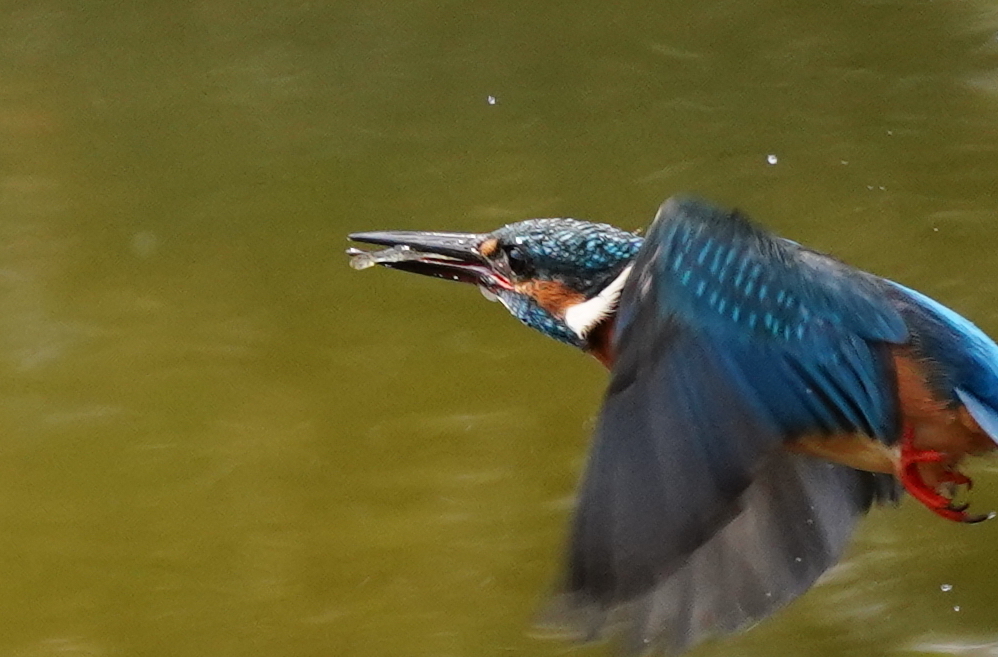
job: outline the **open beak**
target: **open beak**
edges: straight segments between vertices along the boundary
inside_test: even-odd
[[[478,285],[485,293],[512,289],[512,285],[508,278],[495,271],[490,261],[481,254],[478,247],[489,235],[480,234],[407,231],[378,231],[349,234],[349,239],[357,242],[387,246],[387,249],[372,251],[350,248],[346,252],[351,258],[351,266],[358,270],[377,265],[424,275]]]

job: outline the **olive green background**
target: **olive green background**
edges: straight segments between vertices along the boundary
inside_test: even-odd
[[[471,288],[382,270],[354,273],[342,254],[349,231],[400,228],[485,231],[519,218],[567,215],[641,228],[668,195],[689,191],[742,208],[781,233],[932,294],[998,336],[998,4],[965,0],[844,2],[732,1],[257,2],[148,0],[140,3],[45,1],[0,3],[0,656],[94,655],[209,657],[462,657],[604,655],[605,647],[578,648],[529,636],[530,620],[558,572],[565,525],[606,375],[594,361],[526,330]],[[907,500],[900,509],[876,510],[861,527],[849,556],[821,586],[748,634],[702,647],[698,656],[998,654],[998,522],[968,528],[947,523]],[[975,508],[998,508],[998,472],[985,462],[976,466]]]

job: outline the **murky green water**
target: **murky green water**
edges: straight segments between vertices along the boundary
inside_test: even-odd
[[[529,620],[557,571],[563,531],[605,376],[596,363],[522,328],[471,289],[385,271],[352,272],[342,255],[347,231],[383,228],[487,229],[530,216],[572,215],[638,228],[670,194],[688,190],[741,207],[787,235],[934,294],[998,335],[998,6],[972,1],[796,2],[229,2],[76,3],[52,1],[0,5],[0,655],[281,656],[417,657],[604,654],[528,637]],[[862,527],[850,556],[825,584],[748,635],[703,647],[698,655],[998,654],[998,523],[958,528],[907,502],[900,510],[876,511]],[[981,465],[974,495],[978,507],[998,507],[998,471]]]

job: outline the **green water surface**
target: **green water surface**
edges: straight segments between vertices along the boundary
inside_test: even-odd
[[[932,294],[998,336],[998,5],[981,0],[525,2],[147,0],[139,3],[42,0],[0,3],[0,656],[273,657],[463,657],[604,655],[606,647],[578,648],[528,635],[529,623],[557,573],[567,517],[606,375],[596,362],[526,330],[471,288],[387,271],[353,272],[342,255],[348,231],[396,228],[484,231],[529,216],[576,216],[638,229],[670,194],[690,191],[742,208],[781,233]],[[998,522],[969,527],[944,522],[910,501],[865,520],[848,556],[823,585],[748,634],[698,649],[705,656],[998,654]],[[975,507],[998,508],[998,472],[985,462],[976,467]]]

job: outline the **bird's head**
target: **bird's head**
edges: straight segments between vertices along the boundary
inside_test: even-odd
[[[348,250],[353,267],[360,269],[375,265],[477,285],[488,299],[500,301],[511,313],[525,324],[563,342],[582,348],[590,346],[587,339],[591,332],[614,313],[632,259],[643,241],[635,234],[608,225],[563,218],[525,220],[504,226],[490,233],[480,234],[402,231],[356,233],[349,236],[354,241],[390,247],[379,251]]]

